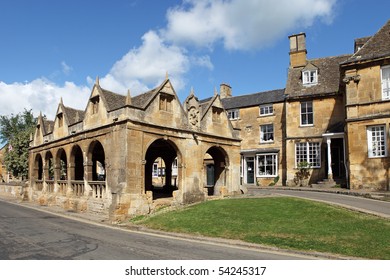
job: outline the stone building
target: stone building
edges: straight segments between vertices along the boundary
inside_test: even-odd
[[[284,161],[285,162],[284,148],[285,130],[284,102],[285,98],[284,89],[281,89],[238,96],[233,97],[229,86],[221,84],[221,100],[234,127],[239,128],[241,141],[241,184],[245,186],[258,185],[256,186],[282,185],[285,171]],[[230,94],[223,94],[228,91]]]
[[[390,115],[390,22],[389,20],[377,33],[370,37],[355,39],[355,53],[341,64],[344,82],[346,86],[345,102],[346,112],[346,130],[348,142],[348,166],[350,187],[354,189],[367,188],[381,190],[389,190],[390,182],[389,133]]]
[[[184,204],[204,200],[207,195],[240,194],[239,172],[240,160],[240,141],[238,134],[228,119],[218,94],[213,97],[206,106],[201,105],[192,91],[182,106],[168,77],[158,88],[132,98],[129,91],[126,97],[100,88],[98,78],[93,88],[85,110],[81,111],[66,107],[61,100],[54,121],[49,121],[40,115],[30,149],[30,179],[29,198],[45,205],[57,205],[77,211],[85,211],[96,212],[113,220],[120,220],[132,215],[149,213],[154,210],[156,198],[171,197],[172,204]],[[153,166],[157,158],[162,158],[165,166],[166,183],[160,190],[153,187]],[[211,188],[206,188],[206,160],[211,161],[214,167],[213,182]],[[172,185],[172,164],[177,161],[177,176],[176,186]]]
[[[306,37],[304,33],[289,36],[290,58],[286,88],[236,96],[232,96],[232,88],[226,84],[221,85],[219,94],[200,101],[192,91],[182,105],[168,77],[159,87],[138,96],[120,95],[101,88],[97,79],[85,109],[81,111],[66,107],[61,100],[54,121],[49,121],[40,115],[30,149],[30,177],[29,198],[43,204],[52,204],[79,211],[99,212],[112,220],[120,220],[132,215],[149,213],[154,210],[157,198],[170,197],[171,204],[184,204],[203,200],[209,195],[238,194],[248,186],[297,185],[296,176],[303,162],[309,169],[308,184],[324,183],[330,186],[338,184],[354,189],[361,188],[389,190],[390,72],[390,22],[388,22],[372,37],[356,39],[354,54],[311,59],[307,58]]]
[[[299,165],[303,163],[310,166],[309,185],[324,180],[328,183],[333,184],[335,179],[341,183],[346,183],[345,148],[345,140],[344,125],[345,121],[344,104],[344,88],[341,82],[341,76],[339,64],[351,55],[346,55],[313,59],[307,59],[306,37],[304,33],[289,36],[290,44],[290,63],[285,93],[286,97],[286,141],[286,165],[287,173],[286,184],[295,185],[294,181]]]

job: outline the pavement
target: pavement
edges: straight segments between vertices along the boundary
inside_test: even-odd
[[[162,232],[152,230],[132,224],[131,222],[125,223],[114,224],[110,221],[92,213],[81,213],[68,210],[58,206],[42,206],[35,202],[27,201],[21,201],[21,199],[0,192],[0,200],[22,205],[21,206],[62,216],[81,221],[96,223],[107,226],[115,226],[134,231],[138,231],[148,233],[165,234]],[[389,202],[390,206],[390,192],[365,191],[329,188],[322,188],[272,187],[253,187],[248,189],[248,193],[242,196],[245,197],[254,197],[265,196],[257,193],[258,190],[274,190],[281,191],[283,190],[306,191],[322,193],[331,193],[343,195],[354,196]],[[322,259],[351,259],[351,257],[345,256],[341,256],[323,253],[313,252],[313,254],[307,253],[307,256]],[[240,241],[235,241],[237,246],[251,246],[249,247],[257,246],[262,249],[275,250],[277,251],[281,249],[264,246],[250,244],[250,245]],[[197,236],[189,236],[178,233],[178,237],[194,239],[203,239],[203,237]],[[232,240],[213,240],[213,242],[217,242],[231,244]],[[363,212],[371,213],[362,209],[358,209],[358,211]],[[390,219],[390,216],[385,215],[381,217]],[[287,250],[289,251],[286,252],[295,253],[297,252]],[[299,252],[299,254],[306,254],[303,252]]]

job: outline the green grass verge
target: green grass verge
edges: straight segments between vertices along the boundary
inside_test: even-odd
[[[268,245],[296,250],[326,252],[369,259],[390,259],[390,221],[388,220],[352,211],[322,203],[294,198],[281,197],[275,198],[232,199],[210,201],[191,206],[184,209],[133,220],[132,222],[156,229],[167,231],[196,234],[213,237],[219,237],[242,240],[248,242]]]

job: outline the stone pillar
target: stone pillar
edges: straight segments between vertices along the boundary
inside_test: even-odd
[[[333,180],[332,164],[331,147],[331,138],[329,137],[327,137],[327,151],[328,167],[328,180]]]

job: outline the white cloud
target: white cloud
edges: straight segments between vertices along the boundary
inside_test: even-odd
[[[225,48],[231,50],[246,50],[257,49],[272,45],[275,41],[284,36],[289,32],[312,25],[316,19],[321,19],[327,23],[331,22],[333,10],[336,0],[277,0],[273,1],[265,0],[185,0],[184,4],[170,9],[167,14],[168,25],[166,29],[161,31],[165,37],[176,44],[189,45],[212,48],[217,42],[222,42]]]
[[[190,61],[186,54],[185,50],[174,45],[166,44],[163,39],[155,31],[149,31],[142,36],[142,45],[131,50],[118,61],[113,66],[108,74],[99,81],[102,87],[124,94],[129,87],[133,93],[138,94],[144,92],[150,87],[153,87],[162,82],[168,72],[170,80],[174,80],[175,88],[179,89],[184,86],[184,82],[183,77],[190,67]]]
[[[65,61],[62,61],[61,64],[62,68],[62,72],[66,75],[69,75],[70,73],[73,69],[71,66],[67,65]]]
[[[167,25],[164,29],[147,31],[143,36],[141,45],[133,48],[114,64],[108,73],[100,79],[100,84],[108,90],[123,94],[129,89],[135,95],[146,91],[162,82],[167,72],[177,91],[185,87],[187,75],[193,67],[203,67],[210,70],[215,69],[209,54],[216,44],[222,44],[228,50],[252,50],[272,45],[278,39],[288,35],[288,32],[297,32],[297,28],[304,28],[309,26],[319,19],[328,23],[332,21],[332,15],[336,0],[277,0],[273,1],[265,0],[184,0],[180,5],[167,10]],[[31,82],[7,84],[0,81],[0,112],[5,115],[22,112],[24,108],[28,109],[32,108],[35,115],[41,111],[49,117],[53,118],[61,96],[65,105],[84,110],[92,87],[94,79],[87,77],[88,86],[78,86],[71,82],[66,82],[62,87],[44,78],[38,78]],[[62,60],[61,69],[63,74],[68,75],[74,69]],[[201,47],[196,54],[190,53],[192,46]],[[58,71],[53,74],[52,80],[61,73]]]
[[[61,97],[63,98],[64,105],[67,106],[79,109],[84,110],[91,90],[85,86],[78,86],[71,82],[66,82],[63,86],[59,86],[44,78],[40,78],[28,83],[17,83],[7,84],[3,82],[0,82],[0,111],[2,115],[7,115],[20,113],[25,109],[29,110],[32,109],[35,116],[37,116],[41,110],[50,119],[54,119],[55,114]]]

